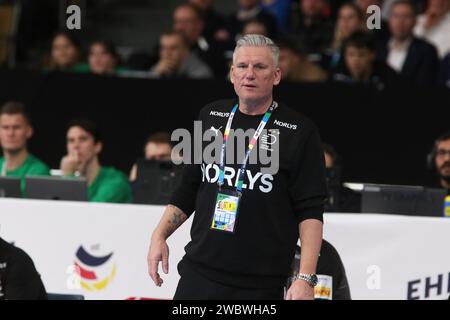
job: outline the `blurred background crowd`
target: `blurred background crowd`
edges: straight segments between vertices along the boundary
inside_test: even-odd
[[[0,5],[0,64],[7,68],[22,68],[47,71],[87,72],[130,77],[157,78],[226,78],[236,39],[248,33],[262,34],[274,39],[281,48],[280,66],[285,80],[314,82],[333,81],[373,83],[380,89],[400,81],[429,85],[450,85],[450,0],[353,0],[235,0],[231,1],[197,0],[182,1],[138,0],[123,1],[113,0],[74,1],[62,0],[22,1],[1,0]],[[81,7],[81,29],[69,31],[66,26],[69,15],[66,10],[72,3]],[[381,20],[377,21],[377,12],[370,9],[372,5],[378,6]]]

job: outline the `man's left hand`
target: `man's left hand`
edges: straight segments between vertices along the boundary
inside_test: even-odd
[[[289,289],[286,296],[286,300],[314,300],[314,288],[309,285],[306,281],[302,280],[297,280],[292,283],[292,284]]]

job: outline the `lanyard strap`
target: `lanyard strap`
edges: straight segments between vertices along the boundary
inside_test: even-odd
[[[236,189],[240,195],[242,191],[242,187],[246,170],[246,167],[250,153],[256,144],[259,137],[272,114],[274,109],[277,107],[277,103],[274,100],[270,107],[266,112],[263,117],[253,137],[250,141],[249,145],[239,172],[239,176]],[[219,189],[224,183],[224,171],[226,151],[226,147],[229,134],[232,122],[235,114],[238,108],[238,104],[236,104],[232,110],[229,117],[225,130],[224,137],[221,154],[219,167],[220,171],[218,181]]]

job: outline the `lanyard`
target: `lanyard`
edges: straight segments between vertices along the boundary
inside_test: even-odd
[[[277,104],[274,100],[270,107],[266,112],[263,117],[253,137],[250,141],[247,151],[245,155],[244,160],[239,171],[239,176],[238,181],[236,189],[240,195],[242,192],[242,187],[244,179],[246,167],[250,153],[255,145],[259,137],[277,105]],[[219,190],[224,183],[224,171],[225,161],[226,147],[229,134],[232,122],[237,109],[239,108],[237,103],[232,110],[229,117],[225,130],[220,160],[220,166],[219,164],[220,171],[218,180]]]

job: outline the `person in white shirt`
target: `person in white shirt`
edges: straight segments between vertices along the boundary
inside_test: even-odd
[[[388,22],[391,35],[387,42],[379,53],[381,60],[384,60],[387,64],[404,78],[404,80],[417,84],[426,84],[428,85],[436,83],[439,66],[439,62],[436,48],[431,44],[414,36],[413,31],[416,21],[416,10],[414,4],[409,0],[396,0],[391,7],[391,11]]]
[[[450,52],[450,0],[429,0],[428,3],[427,9],[424,14],[419,16],[414,30],[415,36],[422,37],[429,41],[437,47],[440,58],[443,58],[446,54]]]

